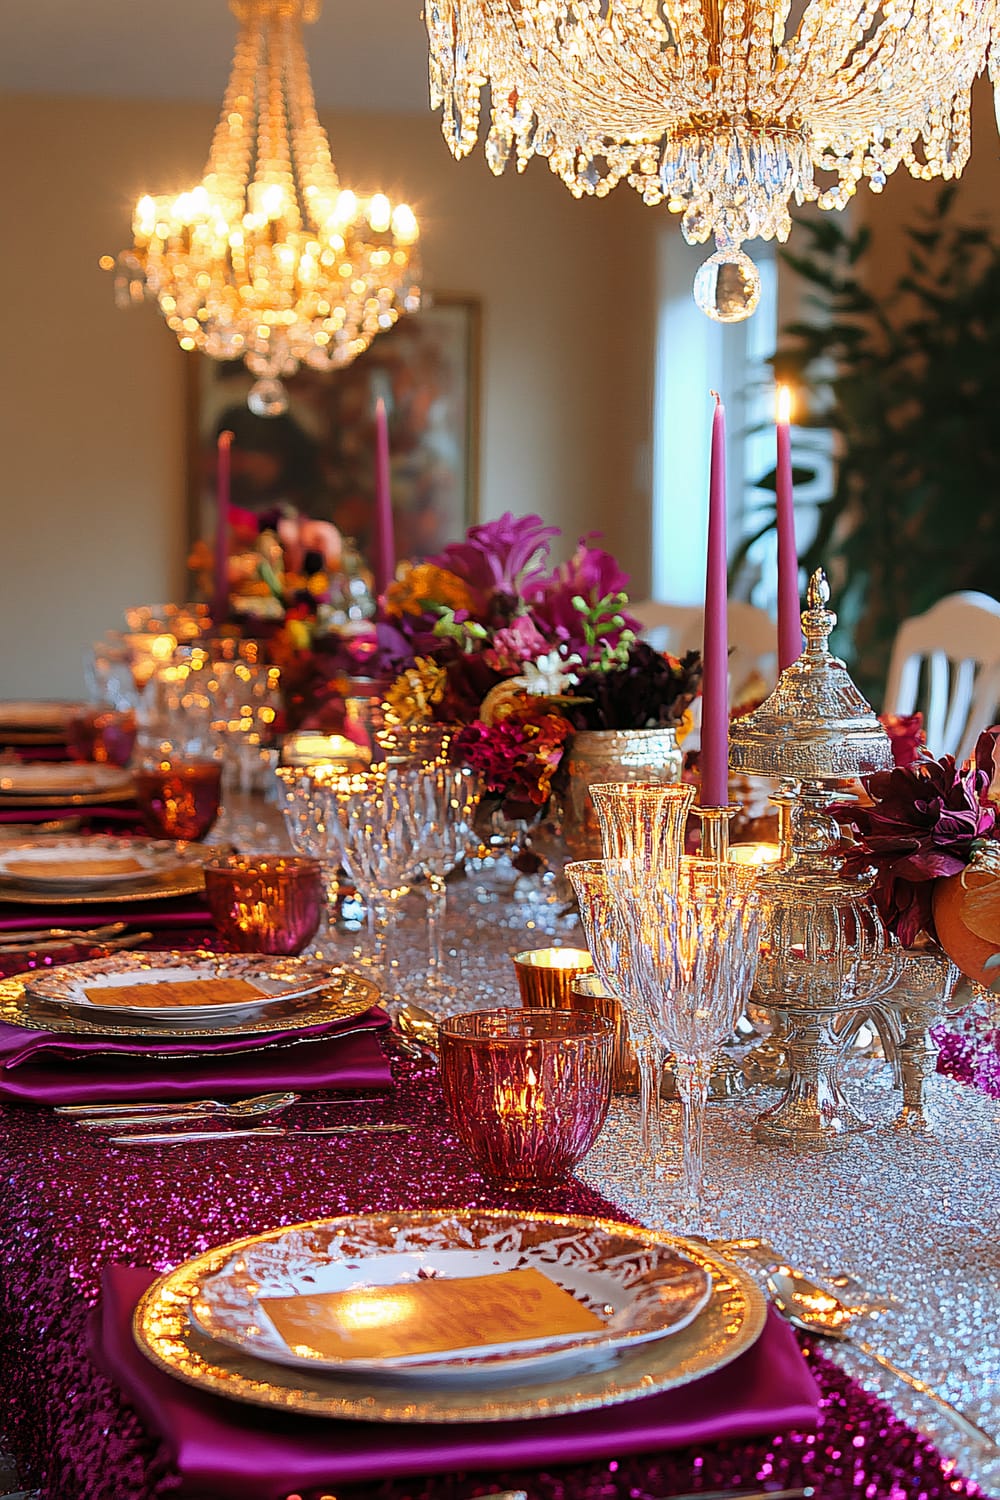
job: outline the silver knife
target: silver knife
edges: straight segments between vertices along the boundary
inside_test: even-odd
[[[334,1126],[296,1130],[277,1127],[266,1127],[229,1130],[209,1130],[145,1133],[109,1138],[109,1144],[117,1146],[152,1145],[166,1145],[251,1138],[262,1138],[291,1140],[308,1137],[347,1135],[357,1133],[387,1133],[408,1132],[413,1127],[403,1124],[346,1124]]]

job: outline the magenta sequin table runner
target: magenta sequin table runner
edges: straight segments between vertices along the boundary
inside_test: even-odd
[[[503,1206],[509,1201],[469,1169],[445,1121],[434,1069],[394,1059],[398,1087],[384,1100],[364,1103],[311,1101],[297,1107],[296,1124],[346,1119],[405,1119],[415,1127],[409,1136],[344,1138],[293,1144],[251,1141],[155,1154],[120,1152],[47,1112],[11,1107],[3,1110],[0,1143],[4,1223],[0,1280],[2,1427],[25,1474],[47,1500],[147,1500],[176,1493],[180,1483],[164,1452],[87,1356],[87,1324],[105,1266],[113,1262],[164,1269],[222,1240],[282,1223],[352,1211],[464,1205]],[[462,1500],[508,1488],[524,1489],[532,1500],[644,1500],[704,1489],[813,1487],[820,1500],[940,1500],[984,1495],[919,1436],[803,1339],[804,1352],[822,1393],[819,1432],[717,1442],[705,1447],[576,1461],[572,1452],[543,1471],[493,1469],[337,1488],[338,1500],[363,1495],[379,1500]],[[614,1207],[579,1181],[519,1198],[524,1207],[616,1216]]]

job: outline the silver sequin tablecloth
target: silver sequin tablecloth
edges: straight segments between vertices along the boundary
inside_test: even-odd
[[[850,1066],[865,1114],[880,1116],[883,1127],[834,1154],[794,1153],[758,1145],[751,1139],[751,1120],[775,1095],[762,1090],[710,1106],[706,1142],[710,1234],[728,1238],[763,1236],[794,1265],[818,1275],[850,1273],[862,1284],[853,1300],[886,1306],[857,1325],[868,1341],[925,1381],[1000,1439],[1000,1101],[945,1077],[932,1079],[928,1112],[931,1128],[926,1136],[897,1132],[890,1123],[898,1105],[884,1064],[858,1061]],[[452,1009],[519,1003],[509,956],[521,948],[556,944],[583,946],[579,926],[557,903],[496,901],[488,888],[480,888],[478,904],[455,899],[450,931],[453,973],[460,981]],[[581,1173],[588,1183],[643,1223],[667,1228],[673,1224],[669,1182],[653,1184],[639,1167],[636,1103],[621,1098]],[[927,1400],[841,1343],[825,1350],[867,1388],[880,1392],[899,1414],[926,1434],[988,1493],[1000,1495],[1000,1461],[966,1440]],[[401,924],[393,951],[401,977],[419,968],[423,958],[419,923],[410,916]],[[677,1105],[664,1107],[668,1131],[676,1135]],[[416,1000],[420,990],[403,979],[400,989]]]

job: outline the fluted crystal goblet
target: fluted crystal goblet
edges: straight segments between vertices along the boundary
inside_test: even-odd
[[[339,873],[342,857],[339,822],[332,815],[322,782],[322,766],[298,767],[286,766],[275,769],[279,801],[289,839],[296,853],[317,860],[321,869],[325,897],[319,926],[307,955],[316,958],[333,958],[336,951],[336,940],[331,919],[339,896]]]
[[[564,870],[576,893],[587,944],[598,978],[622,1004],[640,1076],[640,1137],[642,1156],[656,1175],[661,1169],[660,1085],[665,1056],[652,1027],[651,1014],[633,973],[630,934],[624,905],[617,900],[613,888],[616,876],[624,883],[632,881],[632,862],[604,860],[570,862]]]
[[[693,861],[681,866],[676,884],[646,878],[634,867],[631,881],[619,870],[610,885],[622,921],[629,932],[633,982],[645,1002],[658,1044],[673,1053],[682,1110],[682,1206],[692,1217],[699,1217],[702,1193],[704,1120],[713,1062],[747,1000],[755,977],[759,940],[758,900],[753,883],[712,861]]]

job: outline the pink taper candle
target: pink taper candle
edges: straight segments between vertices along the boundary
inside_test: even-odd
[[[803,648],[801,625],[798,571],[799,567],[795,534],[794,501],[790,440],[790,393],[787,387],[779,385],[777,393],[777,422],[776,427],[777,449],[776,482],[777,572],[778,665],[781,672],[801,655]]]
[[[217,625],[223,624],[229,615],[229,518],[231,483],[231,447],[235,435],[227,429],[219,433],[217,441],[216,490],[216,517],[212,606],[211,611],[213,622]]]
[[[728,728],[729,722],[728,677],[726,477],[726,442],[725,409],[718,395],[714,393],[716,404],[712,429],[703,658],[701,750],[701,806],[728,806]]]
[[[379,396],[375,409],[375,501],[373,533],[372,562],[376,596],[381,597],[395,576],[395,542],[391,499],[390,462],[387,415],[384,400]]]

